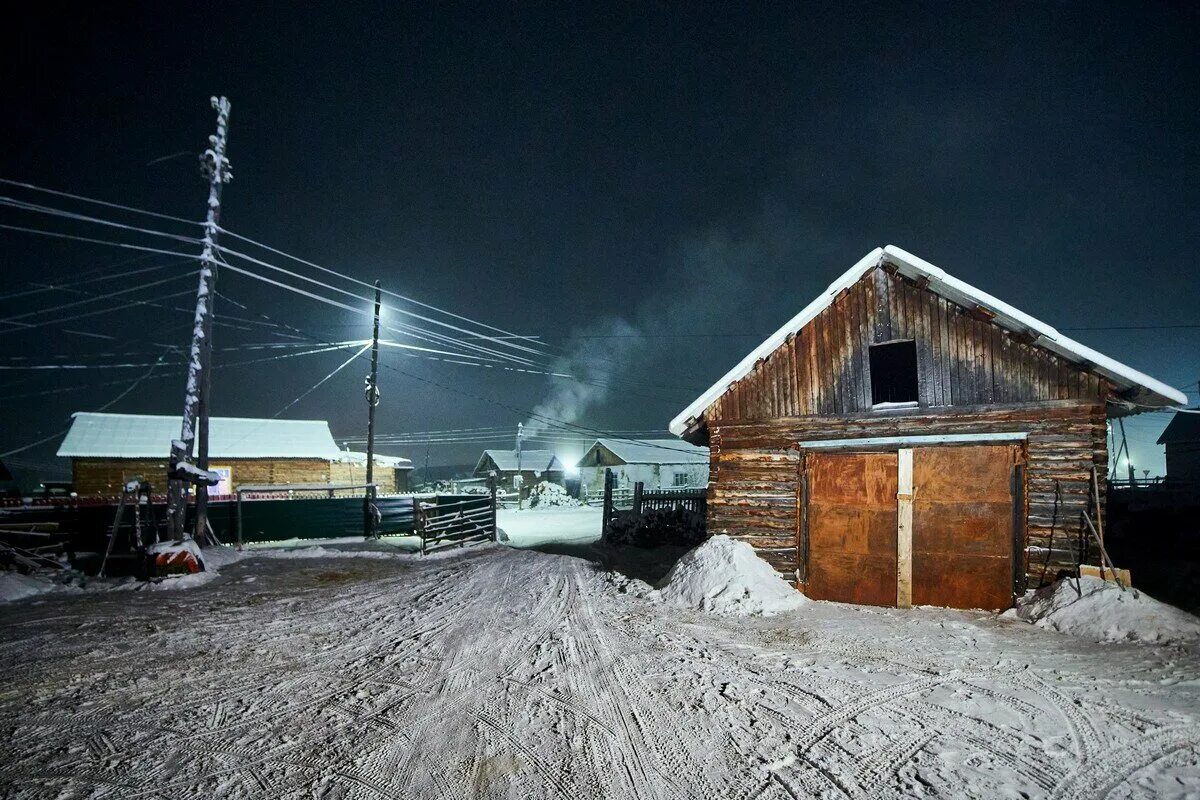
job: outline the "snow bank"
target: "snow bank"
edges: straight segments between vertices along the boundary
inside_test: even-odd
[[[805,597],[784,581],[768,563],[759,558],[748,544],[736,541],[725,535],[716,535],[686,554],[671,568],[658,587],[662,600],[676,605],[719,613],[769,615],[796,608],[807,602]]]
[[[1037,626],[1097,642],[1139,642],[1159,644],[1200,644],[1200,618],[1152,598],[1140,591],[1132,589],[1121,590],[1116,584],[1092,577],[1082,577],[1080,581],[1081,597],[1073,579],[1063,580],[1025,596],[1009,614]]]
[[[583,505],[580,501],[570,496],[563,486],[546,481],[542,481],[531,489],[529,496],[530,506],[538,508],[563,507],[578,507]]]
[[[33,576],[8,571],[0,573],[0,602],[10,602],[56,590],[59,585],[47,580]]]

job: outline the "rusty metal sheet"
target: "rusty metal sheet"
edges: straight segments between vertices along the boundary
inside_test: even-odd
[[[913,534],[913,604],[962,608],[1005,609],[1012,605],[1013,521],[1011,472],[1016,461],[1013,445],[917,448],[914,454],[914,484],[916,488]]]
[[[815,599],[873,605],[894,606],[896,601],[896,493],[897,457],[895,453],[812,453],[805,455],[809,480],[808,513],[809,560],[806,593]]]

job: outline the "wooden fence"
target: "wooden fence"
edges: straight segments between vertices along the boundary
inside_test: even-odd
[[[632,490],[625,490],[628,494],[628,504],[625,503],[620,490],[615,488],[615,477],[610,470],[606,469],[602,521],[602,530],[606,530],[613,519],[620,513],[627,513],[639,517],[651,511],[681,509],[697,513],[703,518],[706,514],[707,504],[707,488],[663,488],[646,491],[643,482],[636,482]]]
[[[495,492],[489,495],[482,495],[461,499],[454,502],[437,504],[424,502],[419,498],[414,498],[415,527],[416,535],[420,537],[422,555],[453,547],[459,547],[497,540],[496,512],[497,504]]]

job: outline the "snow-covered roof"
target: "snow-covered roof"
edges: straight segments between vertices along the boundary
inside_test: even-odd
[[[873,250],[838,278],[818,297],[750,353],[670,422],[669,431],[679,435],[735,382],[750,373],[756,363],[769,355],[829,306],[840,293],[851,286],[873,268],[887,262],[908,278],[927,278],[929,290],[957,304],[972,308],[979,306],[994,314],[994,323],[1014,332],[1036,336],[1036,344],[1112,381],[1120,391],[1130,392],[1137,403],[1153,407],[1182,405],[1187,399],[1180,391],[1110,358],[1066,336],[1047,324],[948,274],[941,269],[893,245]]]
[[[562,463],[552,451],[523,449],[520,456],[520,469],[524,471],[532,470],[541,472],[552,471],[563,471],[564,467]],[[490,458],[497,470],[504,471],[516,471],[518,467],[518,455],[516,450],[506,450],[490,449],[484,451],[475,470],[477,474],[484,469],[485,461]]]
[[[623,439],[599,438],[577,463],[582,464],[597,447],[604,447],[625,464],[707,464],[709,460],[709,448],[694,445],[679,439],[627,440]]]
[[[334,459],[340,455],[326,421],[210,417],[209,448],[210,459],[235,458],[309,458]],[[72,424],[57,454],[61,457],[129,458],[168,458],[172,440],[179,438],[181,418],[176,416],[76,412]]]
[[[1157,440],[1157,444],[1192,442],[1200,441],[1200,407],[1190,409],[1189,412],[1177,412]]]
[[[374,453],[374,460],[377,465],[393,468],[412,469],[412,460],[402,457],[390,456]],[[364,465],[367,463],[367,452],[342,450],[337,460],[341,462]]]

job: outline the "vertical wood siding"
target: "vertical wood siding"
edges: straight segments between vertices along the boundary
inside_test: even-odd
[[[878,267],[840,294],[829,307],[731,386],[704,414],[707,420],[739,420],[820,415],[826,416],[871,410],[869,345],[899,339],[915,339],[918,367],[918,400],[920,407],[965,406],[1062,400],[1103,400],[1107,387],[1101,378],[997,326],[970,310],[941,298],[907,278]]]

